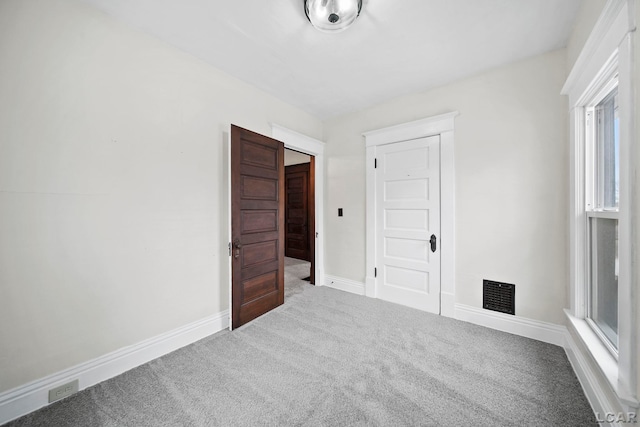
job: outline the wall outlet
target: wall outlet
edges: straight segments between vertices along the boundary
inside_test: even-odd
[[[49,403],[62,399],[71,395],[78,392],[79,388],[78,379],[50,390],[49,391]]]

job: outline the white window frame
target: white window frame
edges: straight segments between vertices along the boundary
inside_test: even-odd
[[[634,293],[632,289],[632,273],[638,268],[631,256],[632,238],[637,231],[631,221],[632,204],[631,180],[637,166],[632,159],[634,138],[633,65],[632,59],[635,5],[633,0],[609,0],[586,43],[561,92],[569,96],[570,117],[570,242],[570,307],[567,311],[569,329],[577,336],[608,382],[621,404],[627,407],[637,407],[638,364],[637,325],[634,319]],[[620,113],[620,199],[618,218],[619,224],[618,341],[618,358],[614,356],[586,321],[589,268],[586,201],[587,177],[586,171],[587,139],[585,112],[588,104],[593,101],[616,72],[618,76],[618,102]]]
[[[593,260],[595,254],[594,247],[596,246],[590,224],[591,218],[599,218],[620,220],[620,213],[619,208],[613,209],[605,209],[601,207],[603,195],[602,183],[598,178],[599,167],[598,160],[599,156],[596,152],[599,148],[596,133],[597,127],[595,123],[595,107],[615,89],[619,87],[617,55],[614,55],[605,69],[600,72],[598,76],[592,83],[592,87],[584,97],[591,96],[580,109],[585,118],[584,125],[585,129],[584,140],[579,142],[584,146],[585,158],[584,183],[585,195],[584,199],[585,221],[585,242],[584,255],[586,272],[585,277],[586,281],[584,294],[585,302],[585,320],[605,347],[617,361],[618,357],[618,350],[610,341],[600,327],[589,315],[589,306],[593,304],[591,292],[596,275],[596,267],[589,259]]]

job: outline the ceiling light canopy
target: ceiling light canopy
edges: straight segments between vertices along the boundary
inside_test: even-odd
[[[314,27],[321,31],[328,32],[337,32],[342,31],[351,25],[359,15],[362,8],[362,0],[304,0],[305,12],[309,20]]]

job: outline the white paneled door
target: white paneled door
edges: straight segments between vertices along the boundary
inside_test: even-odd
[[[376,172],[376,293],[378,298],[434,313],[440,313],[440,136],[434,136],[409,141],[377,146],[376,159],[377,163]]]

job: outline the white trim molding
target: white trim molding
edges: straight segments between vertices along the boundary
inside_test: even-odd
[[[459,320],[532,339],[563,347],[565,343],[566,328],[561,325],[510,315],[502,313],[460,304],[455,304],[455,318]]]
[[[454,118],[460,113],[456,112],[451,112],[444,114],[430,117],[385,128],[370,131],[363,133],[366,147],[386,144],[414,139],[441,134],[446,131],[453,131],[454,127]]]
[[[229,310],[219,313],[138,343],[64,370],[5,392],[0,394],[0,425],[48,405],[48,393],[50,389],[75,380],[79,380],[79,391],[114,377],[143,364],[200,340],[228,327]]]
[[[637,284],[633,280],[639,268],[637,257],[632,254],[637,251],[638,237],[637,212],[633,211],[638,189],[634,189],[632,181],[638,172],[636,153],[634,81],[637,71],[633,55],[636,24],[635,0],[608,0],[561,92],[569,97],[570,119],[570,209],[569,213],[570,287],[570,307],[566,311],[568,335],[567,352],[576,372],[596,412],[638,411],[640,355],[638,344],[639,328],[637,314],[639,300]],[[605,83],[618,74],[618,102],[620,114],[620,193],[619,220],[618,333],[617,358],[610,354],[586,322],[587,289],[589,274],[586,201],[587,189],[587,142],[585,112]]]
[[[365,284],[361,282],[351,280],[329,275],[325,275],[325,286],[336,289],[359,295],[365,295]]]
[[[455,317],[455,182],[454,159],[454,118],[460,113],[456,111],[411,122],[363,133],[366,147],[366,263],[365,296],[376,298],[376,280],[374,273],[376,256],[375,237],[376,228],[375,219],[375,175],[374,162],[377,146],[437,135],[440,135],[440,172],[441,198],[440,202],[441,212],[441,269],[440,314],[447,317]]]
[[[271,137],[284,143],[285,147],[297,151],[314,156],[315,160],[315,226],[316,230],[315,249],[315,280],[317,285],[325,284],[324,262],[324,155],[325,143],[282,126],[271,123],[272,133]]]
[[[575,96],[582,94],[590,84],[594,74],[607,60],[618,47],[627,34],[635,30],[630,14],[634,0],[609,0],[600,15],[573,67],[560,93],[569,96],[570,105],[574,106],[577,100]]]

